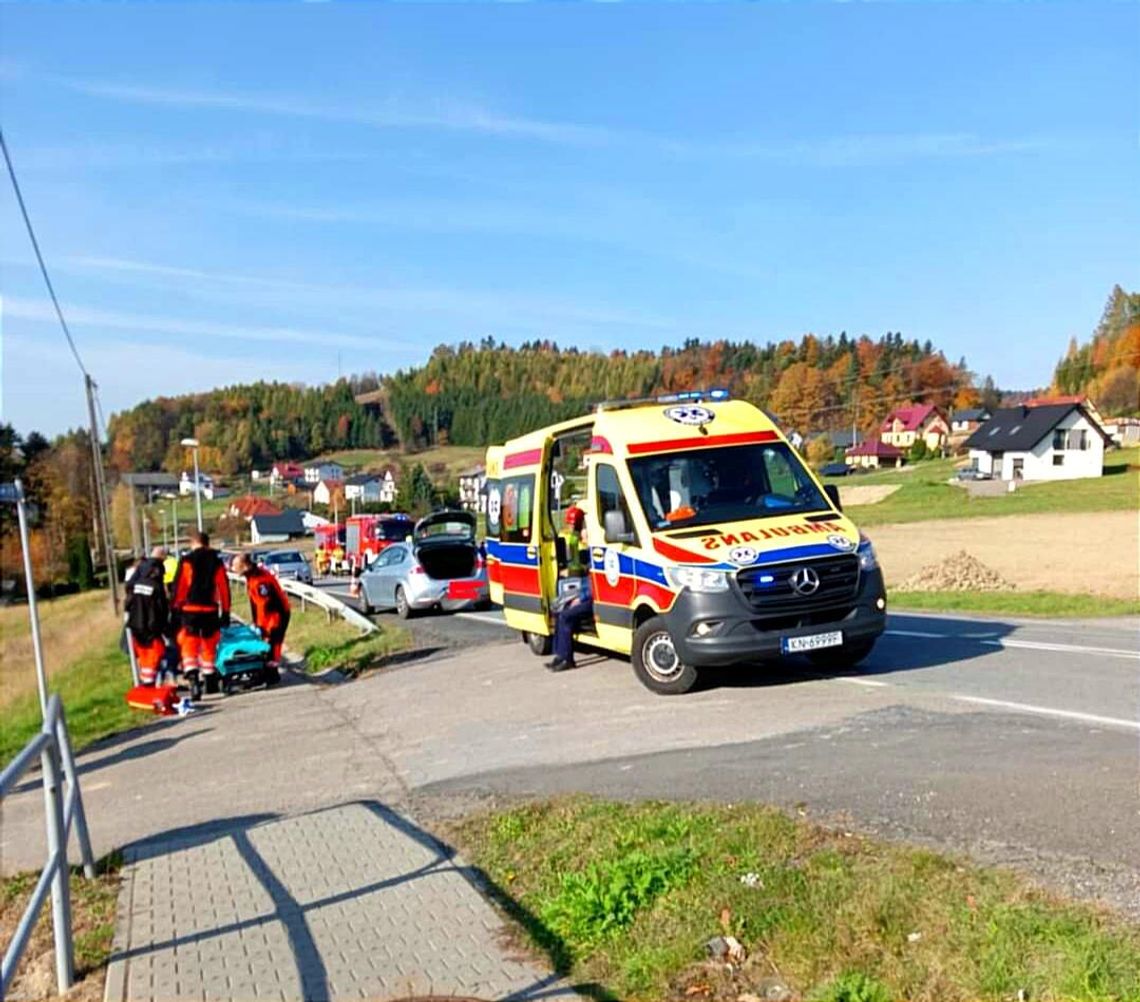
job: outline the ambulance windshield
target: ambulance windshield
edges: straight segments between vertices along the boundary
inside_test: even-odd
[[[784,443],[734,446],[651,456],[628,462],[643,510],[653,531],[782,515],[831,511],[829,504],[790,447]]]

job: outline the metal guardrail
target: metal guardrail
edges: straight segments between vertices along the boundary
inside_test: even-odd
[[[0,974],[0,999],[5,998],[45,900],[50,891],[52,903],[52,918],[58,991],[62,995],[74,984],[74,961],[67,852],[71,828],[74,823],[85,876],[92,879],[96,874],[72,749],[61,702],[57,693],[48,699],[42,729],[0,774],[0,803],[39,757],[42,770],[46,823],[48,858],[36,886],[4,954]],[[67,785],[66,796],[63,789],[64,781]]]
[[[378,626],[356,610],[328,592],[289,578],[279,580],[283,590],[288,594],[301,600],[302,610],[306,609],[309,603],[323,609],[331,616],[336,615],[365,634],[379,632]],[[244,586],[246,580],[239,575],[229,574],[231,580]]]

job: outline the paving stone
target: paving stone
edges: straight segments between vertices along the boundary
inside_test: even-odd
[[[459,995],[498,998],[538,991],[545,1000],[577,996],[538,964],[509,955],[502,946],[503,922],[463,873],[463,862],[448,858],[410,820],[385,808],[356,803],[277,819],[252,827],[212,833],[198,843],[188,840],[139,850],[126,861],[106,1002],[171,1002],[175,999],[275,999],[310,1002],[322,999],[384,999],[416,994]]]

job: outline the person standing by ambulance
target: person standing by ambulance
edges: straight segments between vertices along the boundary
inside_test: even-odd
[[[166,649],[166,638],[170,629],[170,609],[164,581],[164,560],[167,554],[163,546],[155,546],[149,558],[141,560],[126,582],[125,621],[129,632],[141,685],[153,686]]]
[[[182,670],[189,680],[195,699],[201,693],[200,681],[205,683],[206,692],[217,692],[216,656],[221,629],[230,624],[231,598],[228,578],[220,557],[209,545],[209,536],[203,532],[194,532],[190,538],[190,552],[180,559],[173,585],[172,606],[179,629],[178,636]]]
[[[256,564],[245,554],[239,554],[234,561],[233,570],[245,578],[251,609],[251,622],[270,646],[270,660],[267,666],[267,684],[272,685],[279,681],[279,672],[283,641],[290,621],[291,609],[289,600],[276,577],[264,567]]]

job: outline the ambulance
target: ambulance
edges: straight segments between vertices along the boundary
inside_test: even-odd
[[[577,643],[630,657],[636,677],[655,694],[680,694],[692,688],[703,668],[749,665],[798,654],[829,671],[853,666],[867,656],[885,627],[886,601],[883,579],[872,544],[841,511],[837,488],[820,483],[770,417],[751,404],[714,389],[602,404],[590,415],[544,428],[489,449],[486,458],[486,555],[491,597],[537,655],[549,654],[559,601],[587,577],[594,603],[592,623],[574,636]],[[585,511],[585,546],[572,556],[561,531],[571,504]]]

